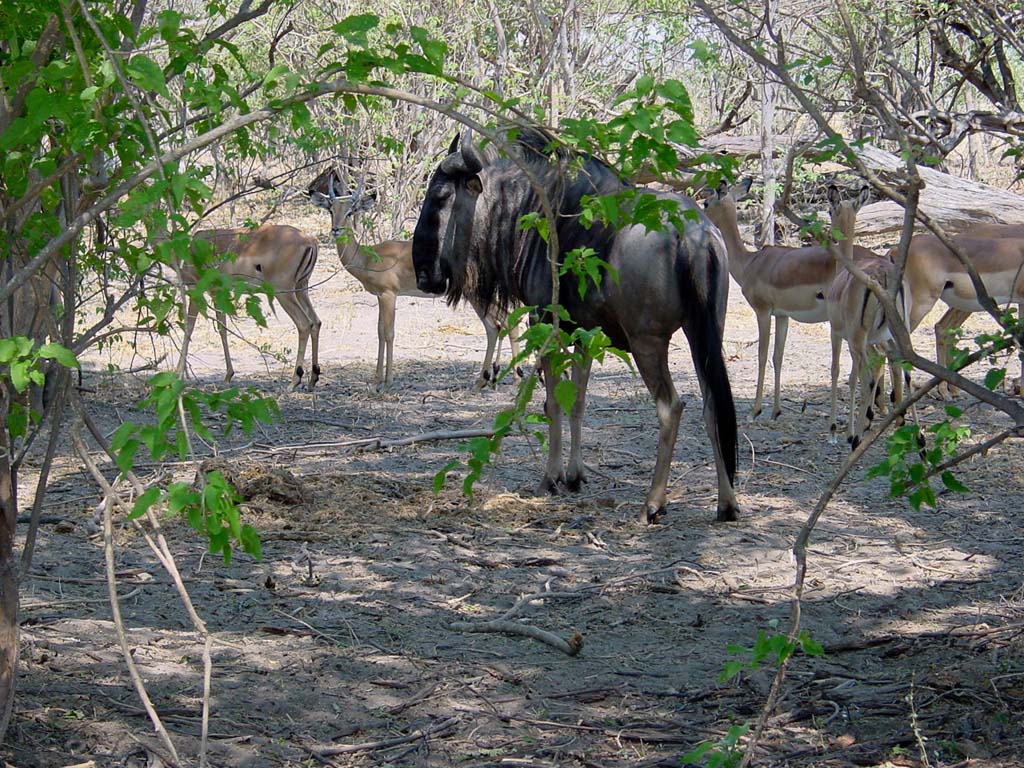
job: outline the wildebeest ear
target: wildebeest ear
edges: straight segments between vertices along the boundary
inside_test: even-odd
[[[474,175],[466,181],[466,186],[469,191],[475,195],[478,195],[482,193],[482,183],[478,175]]]
[[[448,149],[448,154],[450,155],[454,153],[458,150],[460,138],[460,134],[456,133],[451,142]]]

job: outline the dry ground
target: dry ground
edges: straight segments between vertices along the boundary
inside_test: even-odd
[[[459,451],[453,441],[360,451],[352,441],[485,426],[509,402],[513,386],[470,392],[484,340],[473,313],[426,300],[400,300],[396,388],[381,395],[368,388],[375,351],[376,304],[343,273],[313,290],[324,324],[321,358],[324,374],[315,394],[285,392],[290,366],[236,339],[236,383],[278,396],[284,419],[248,437],[234,434],[221,445],[222,457],[251,475],[288,469],[302,490],[288,503],[265,489],[244,508],[263,536],[263,562],[239,555],[225,567],[179,522],[167,530],[194,601],[215,635],[210,764],[217,766],[670,766],[695,744],[757,717],[770,678],[767,669],[719,683],[730,644],[752,645],[759,631],[786,625],[793,539],[845,452],[827,443],[828,341],[825,327],[791,329],[784,378],[785,412],[779,422],[742,423],[739,524],[714,523],[714,476],[688,351],[679,335],[671,359],[687,405],[673,467],[669,512],[662,525],[642,529],[632,522],[652,472],[657,418],[641,382],[619,363],[595,371],[586,430],[590,482],[582,495],[543,499],[532,494],[541,467],[537,447],[514,437],[469,501],[454,486],[433,496],[431,476]],[[843,488],[814,534],[803,623],[828,655],[795,658],[758,763],[778,766],[923,765],[923,748],[931,765],[1011,766],[1024,764],[1024,539],[1019,445],[1007,445],[968,465],[961,474],[971,493],[941,495],[939,508],[914,511],[861,470]],[[101,544],[88,523],[99,496],[67,451],[51,483],[37,557],[22,590],[22,666],[12,727],[1,755],[17,768],[54,767],[92,760],[99,766],[159,766],[162,751],[130,687],[105,599]],[[132,652],[183,755],[198,750],[202,650],[162,570],[136,533],[125,527],[118,534],[120,589]],[[136,351],[86,365],[90,407],[108,432],[133,415],[142,379],[100,372],[110,360],[128,369],[167,351],[140,339]],[[749,410],[757,361],[753,318],[734,286],[725,344],[741,422]],[[516,618],[565,638],[579,632],[585,647],[573,658],[530,638],[461,632],[453,622],[496,619],[522,596],[545,590],[556,594],[521,608]],[[203,386],[216,387],[222,368],[217,340],[207,324],[197,339],[192,366]],[[238,333],[273,350],[294,349],[294,331],[283,314],[266,333],[240,322]],[[1003,424],[987,407],[974,406],[967,412],[978,440]],[[338,263],[325,245],[317,279],[326,279]],[[143,466],[191,479],[195,465]],[[32,496],[32,468],[22,477],[26,505]],[[938,417],[931,403],[922,418]]]

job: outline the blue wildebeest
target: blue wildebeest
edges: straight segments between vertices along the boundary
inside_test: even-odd
[[[531,173],[509,158],[500,159],[490,146],[486,151],[476,148],[468,131],[458,145],[458,136],[430,181],[412,242],[419,289],[457,301],[465,296],[484,306],[522,303],[543,308],[551,305],[553,292],[547,245],[534,229],[519,229],[520,217],[541,210],[540,199],[528,176],[532,175],[554,207],[560,260],[572,249],[590,247],[617,272],[618,280],[606,279],[580,297],[576,278],[569,272],[561,278],[558,295],[574,326],[589,329],[600,326],[618,348],[631,352],[642,377],[656,401],[660,429],[656,468],[640,521],[653,522],[665,509],[669,471],[683,405],[671,379],[667,351],[673,332],[682,327],[688,339],[705,402],[704,417],[714,451],[718,480],[718,520],[737,520],[738,508],[733,487],[737,460],[737,430],[734,403],[721,348],[728,289],[727,249],[719,232],[688,197],[651,193],[677,201],[681,210],[692,211],[684,226],[649,232],[642,225],[614,229],[598,224],[586,229],[579,218],[582,196],[612,194],[628,188],[609,167],[596,158],[548,150],[549,138],[543,131],[522,130],[511,149]],[[567,475],[564,470],[561,452],[561,415],[553,393],[557,383],[549,360],[540,361],[547,393],[546,413],[550,421],[547,464],[540,488],[553,493],[563,486],[575,491],[584,480],[580,433],[592,360],[584,355],[584,362],[572,370],[578,394],[570,415],[571,445]]]

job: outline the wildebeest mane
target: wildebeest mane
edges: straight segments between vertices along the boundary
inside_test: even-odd
[[[523,215],[533,213],[544,214],[541,198],[531,181],[531,176],[549,200],[557,222],[555,229],[559,246],[558,261],[562,262],[567,251],[581,247],[591,248],[606,261],[615,231],[597,223],[587,229],[580,223],[581,201],[586,196],[613,194],[627,187],[612,168],[597,158],[554,145],[551,135],[539,128],[520,129],[506,157],[485,156],[481,176],[486,177],[482,203],[487,205],[490,227],[474,234],[473,253],[491,253],[496,258],[469,258],[462,274],[451,276],[446,297],[449,303],[456,303],[468,294],[487,308],[493,304],[505,310],[517,302],[548,306],[552,299],[548,245],[535,228],[522,230],[518,224]],[[576,277],[566,274],[561,280],[560,297],[575,291]]]

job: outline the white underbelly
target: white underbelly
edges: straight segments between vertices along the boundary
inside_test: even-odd
[[[776,307],[772,313],[777,316],[785,316],[802,323],[822,323],[828,321],[827,307],[825,302],[820,302],[819,306],[812,309],[791,310],[786,308]]]
[[[949,283],[943,290],[941,294],[942,301],[952,308],[970,312],[982,311],[972,282],[966,274],[950,276]],[[983,282],[986,289],[997,304],[1002,305],[1024,301],[1024,296],[1019,292],[1014,290],[1014,285],[1020,283],[1021,275],[1020,270],[1008,270],[1003,272],[984,275]]]

